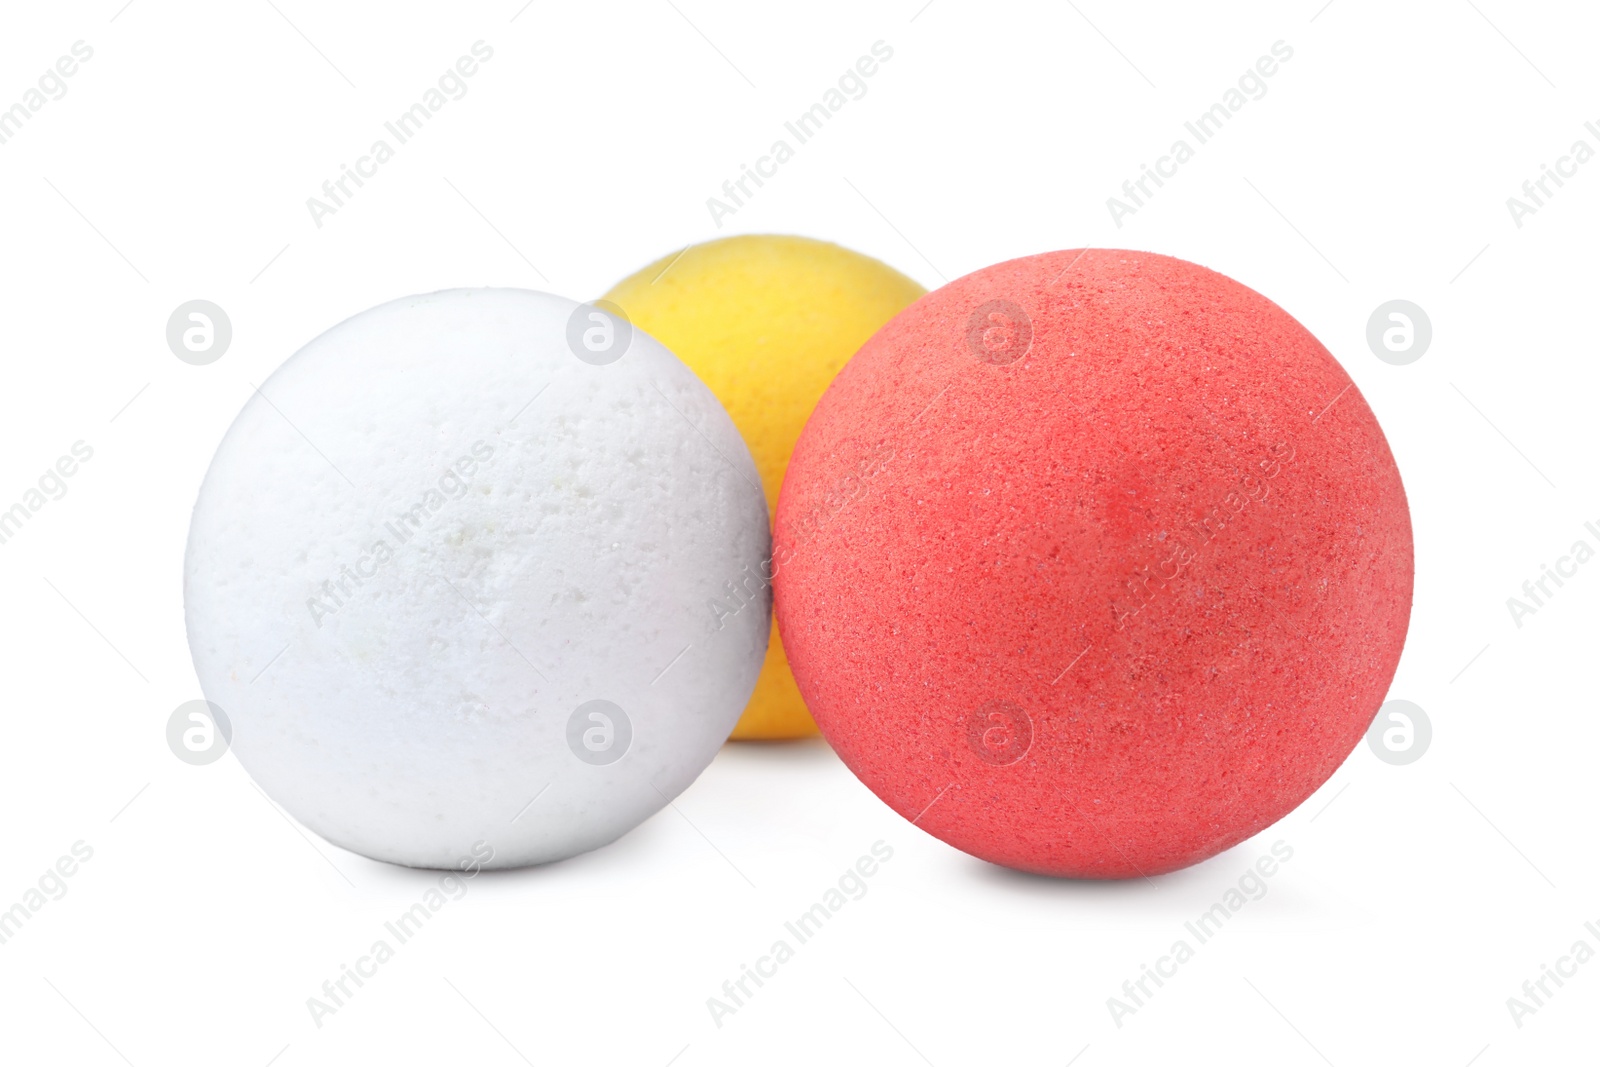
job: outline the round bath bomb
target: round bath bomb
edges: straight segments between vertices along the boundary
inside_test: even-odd
[[[732,237],[701,244],[653,263],[617,284],[604,298],[617,304],[635,324],[659,340],[688,365],[724,404],[753,454],[769,504],[775,508],[788,460],[808,416],[837,371],[876,330],[925,292],[919,284],[882,263],[833,244],[799,237],[758,235]],[[754,694],[731,736],[737,741],[809,737],[817,732],[788,667],[780,634],[774,632]]]
[[[921,828],[968,853],[1011,868],[1059,876],[1113,878],[1169,872],[1227,849],[1280,819],[1322,784],[1362,738],[1392,679],[1408,625],[1413,571],[1409,515],[1400,476],[1373,413],[1328,350],[1279,306],[1227,277],[1184,261],[1142,252],[1086,249],[1017,259],[966,276],[916,302],[871,339],[833,382],[800,439],[783,489],[775,526],[776,608],[798,684],[829,743],[874,793]]]
[[[609,843],[665,805],[710,762],[749,697],[768,642],[769,604],[758,591],[744,609],[718,617],[706,606],[729,578],[769,557],[768,516],[748,451],[713,394],[661,345],[604,310],[543,293],[485,288],[398,299],[353,317],[313,340],[260,385],[226,434],[207,473],[193,513],[184,572],[188,638],[203,693],[231,718],[233,752],[268,795],[328,841],[376,859],[418,867],[515,866],[559,859]]]

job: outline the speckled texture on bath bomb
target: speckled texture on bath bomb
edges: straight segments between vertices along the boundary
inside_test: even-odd
[[[776,607],[797,681],[825,736],[853,771],[895,810],[947,843],[999,865],[1060,876],[1114,878],[1173,871],[1227,849],[1282,818],[1322,784],[1362,738],[1393,677],[1408,625],[1413,571],[1410,519],[1400,476],[1374,415],[1332,355],[1282,308],[1225,276],[1177,259],[1140,252],[1089,249],[1010,260],[964,277],[916,302],[867,343],[826,392],[794,452],[775,521]]]
[[[668,803],[710,762],[749,697],[767,645],[770,609],[764,600],[719,621],[707,605],[728,578],[770,553],[768,517],[749,454],[721,406],[689,369],[637,330],[620,359],[599,365],[576,358],[567,340],[575,302],[538,292],[481,288],[399,299],[353,317],[316,338],[261,384],[222,440],[195,505],[184,567],[189,642],[203,693],[231,717],[235,755],[270,797],[327,840],[373,858],[413,866],[451,868],[492,848],[491,868],[560,859],[610,842]]]
[[[714,240],[661,259],[620,282],[605,296],[694,370],[724,404],[754,455],[769,504],[774,508],[793,446],[821,394],[842,366],[873,333],[925,291],[918,283],[876,260],[826,242],[791,236],[753,235]],[[817,732],[788,668],[780,633],[775,629],[757,687],[732,736],[736,741],[809,737]]]

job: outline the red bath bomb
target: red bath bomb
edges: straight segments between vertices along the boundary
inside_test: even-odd
[[[1271,825],[1315,792],[1357,745],[1384,698],[1404,643],[1412,597],[1413,557],[1408,507],[1398,470],[1374,414],[1329,351],[1277,304],[1223,275],[1178,259],[1135,251],[1073,250],[1018,259],[975,272],[923,297],[880,330],[841,371],[804,429],[783,484],[774,535],[776,613],[794,675],[821,730],[851,770],[892,808],[944,842],[998,865],[1064,877],[1118,878],[1172,871],[1219,853]]]

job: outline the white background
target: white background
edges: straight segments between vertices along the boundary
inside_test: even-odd
[[[5,713],[0,763],[0,909],[14,903],[79,839],[94,856],[0,953],[0,1056],[9,1062],[94,1064],[575,1063],[640,1064],[1513,1064],[1594,1060],[1600,961],[1588,964],[1518,1029],[1505,1001],[1600,921],[1600,867],[1594,855],[1596,564],[1516,628],[1504,602],[1597,521],[1594,312],[1600,160],[1516,228],[1505,201],[1600,119],[1599,16],[1580,5],[1474,0],[1205,4],[795,3],[642,0],[634,4],[340,4],[99,0],[78,5],[9,5],[0,34],[0,107],[13,103],[79,39],[95,56],[0,152],[5,340],[0,420],[0,506],[10,506],[80,438],[95,455],[0,553]],[[207,768],[183,765],[164,744],[166,717],[199,694],[182,633],[181,558],[190,506],[213,448],[252,388],[300,345],[349,314],[403,294],[464,285],[515,285],[589,298],[648,261],[721,232],[802,232],[877,256],[931,286],[1011,256],[1089,245],[1161,250],[1224,271],[1286,307],[1341,359],[1385,427],[1410,495],[1418,566],[1410,637],[1390,696],[1418,702],[1434,721],[1433,747],[1412,766],[1388,766],[1362,745],[1317,796],[1260,837],[1192,869],[1147,881],[1092,885],[1016,875],[955,852],[890,813],[820,744],[732,747],[670,808],[608,849],[547,868],[480,877],[319,1029],[305,1004],[437,878],[346,854],[290,824],[229,757]],[[315,228],[304,204],[480,38],[495,57],[344,209]],[[1147,206],[1117,229],[1104,203],[1280,39],[1295,50],[1273,79]],[[704,203],[880,39],[894,59],[719,232]],[[719,1029],[705,1005],[880,838],[895,855],[829,926]],[[1280,838],[1295,854],[1248,907],[1119,1029],[1106,1005]],[[191,298],[215,300],[232,316],[234,345],[215,365],[181,364],[163,339],[168,314]],[[1416,301],[1433,319],[1433,347],[1408,367],[1380,363],[1363,339],[1368,314],[1392,297]]]

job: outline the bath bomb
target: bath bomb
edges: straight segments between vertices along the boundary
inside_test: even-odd
[[[832,383],[798,442],[782,492],[774,533],[776,609],[798,685],[829,743],[872,791],[921,829],[974,856],[1023,871],[1091,879],[1153,875],[1193,864],[1242,841],[1286,815],[1322,784],[1361,740],[1393,677],[1408,625],[1413,573],[1411,526],[1401,479],[1375,415],[1331,354],[1287,312],[1242,284],[1192,263],[1139,251],[1077,250],[1026,257],[980,270],[922,298],[873,337]]]
[[[638,326],[659,340],[694,370],[726,407],[753,454],[769,504],[775,508],[788,460],[808,416],[837,371],[876,330],[926,291],[918,283],[878,261],[830,243],[793,236],[735,236],[697,245],[659,260],[620,282],[603,298],[615,303]],[[754,694],[732,734],[735,741],[809,737],[817,732],[788,668],[780,633],[774,632]]]
[[[330,842],[372,858],[416,867],[515,866],[561,859],[613,841],[678,795],[712,759],[750,695],[768,642],[770,603],[756,590],[739,610],[713,611],[727,580],[770,557],[768,514],[750,454],[713,394],[659,343],[602,309],[546,294],[506,289],[461,289],[398,300],[356,315],[311,341],[258,387],[223,438],[194,505],[183,580],[188,637],[202,690],[232,720],[232,751],[269,797]]]

